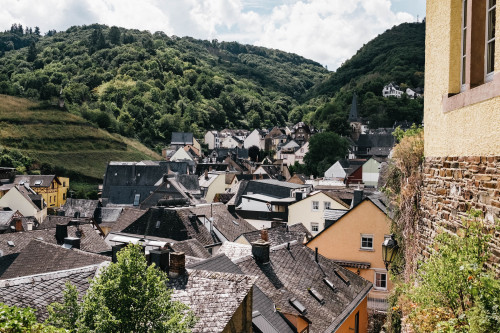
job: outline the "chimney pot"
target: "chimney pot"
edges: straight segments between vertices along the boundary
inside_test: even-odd
[[[261,239],[266,242],[270,241],[269,240],[268,231],[267,229],[262,229],[260,233],[261,235]]]
[[[20,219],[15,219],[15,231],[17,232],[24,231],[23,225],[22,224],[22,220]]]
[[[175,278],[185,273],[185,253],[183,252],[171,252],[170,255],[169,276],[173,278]]]

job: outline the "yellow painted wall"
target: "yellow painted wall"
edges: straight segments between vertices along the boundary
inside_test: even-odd
[[[365,200],[354,208],[321,234],[311,240],[306,246],[314,250],[317,246],[320,254],[327,258],[340,260],[364,262],[369,262],[371,265],[369,269],[360,269],[360,275],[368,281],[374,282],[375,270],[385,271],[385,266],[382,259],[381,246],[384,240],[384,236],[390,234],[390,221],[382,211],[378,208],[369,200]],[[373,250],[361,250],[361,234],[373,234]],[[379,296],[385,296],[386,291],[377,291],[373,289],[370,293],[370,297],[377,297],[377,294],[383,294]],[[393,286],[388,280],[388,291]],[[350,269],[352,271],[357,273],[357,269]]]
[[[351,314],[344,322],[336,331],[336,333],[350,333],[354,332],[355,324],[355,315],[359,310],[359,333],[368,332],[368,323],[367,300],[366,296],[364,299]]]
[[[500,151],[500,97],[495,97],[485,101],[447,112],[443,112],[443,99],[447,97],[449,93],[456,93],[460,92],[461,0],[427,0],[426,30],[425,85],[424,108],[425,140],[425,157],[452,156],[485,156],[498,155]],[[500,70],[500,43],[496,42],[495,51],[495,74]],[[496,29],[500,32],[499,6],[497,6],[497,16]]]
[[[304,199],[289,206],[288,223],[290,225],[301,223],[314,235],[318,233],[312,232],[311,227],[311,222],[319,223],[319,231],[322,231],[324,228],[324,202],[330,202],[330,209],[340,209],[347,210],[347,208],[331,198],[325,194],[320,192],[312,196],[307,197]],[[319,201],[319,208],[316,212],[312,210],[312,201]]]
[[[225,191],[225,174],[219,174],[216,178],[210,185],[207,190],[205,197],[206,202],[208,203],[212,203],[216,194],[219,193],[224,193]]]
[[[58,177],[61,183],[58,188],[58,205],[59,207],[65,204],[66,203],[69,187],[69,181],[70,181],[68,177]]]

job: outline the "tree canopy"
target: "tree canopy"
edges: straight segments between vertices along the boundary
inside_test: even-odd
[[[304,158],[304,162],[308,173],[318,176],[323,174],[332,164],[341,159],[345,158],[348,152],[348,141],[344,138],[333,132],[322,132],[324,133],[319,133],[311,137],[309,143],[309,149]]]

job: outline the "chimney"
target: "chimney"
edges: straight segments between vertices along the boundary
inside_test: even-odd
[[[15,231],[17,232],[24,231],[23,225],[22,224],[22,220],[20,219],[15,219]]]
[[[262,240],[266,242],[270,241],[269,240],[268,231],[267,229],[262,229],[260,233],[261,237]]]
[[[27,223],[27,229],[28,231],[32,231],[33,229],[33,222],[29,221]]]
[[[204,174],[205,180],[208,180],[208,171],[206,168]]]
[[[64,240],[64,247],[67,248],[71,248],[80,249],[80,238],[74,237],[65,237]]]
[[[121,243],[123,244],[117,244],[112,246],[112,262],[115,263],[117,262],[117,254],[122,248],[126,247],[127,244]]]
[[[67,225],[59,224],[57,224],[56,227],[56,233],[55,237],[57,242],[57,244],[61,245],[64,243],[64,239],[67,237],[68,237]]]
[[[261,239],[257,241],[252,243],[252,254],[257,263],[263,264],[264,263],[269,263],[270,243]]]
[[[355,207],[357,205],[362,201],[363,197],[363,189],[359,189],[359,188],[354,190],[353,199],[351,206],[351,208]]]
[[[183,252],[171,252],[170,255],[169,275],[171,278],[175,278],[184,274],[185,272],[185,253]]]
[[[318,262],[318,247],[315,247],[315,260],[317,264]]]
[[[152,264],[154,263],[157,268],[163,271],[168,272],[169,268],[169,250],[151,250],[150,253],[150,258],[149,263]]]

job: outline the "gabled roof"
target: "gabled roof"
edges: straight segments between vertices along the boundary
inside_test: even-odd
[[[253,298],[252,311],[257,312],[269,322],[276,331],[280,333],[284,333],[293,332],[293,331],[283,318],[275,310],[274,304],[255,284],[253,287]],[[193,269],[210,271],[215,272],[221,272],[237,274],[243,274],[240,268],[235,264],[224,254],[220,254],[211,258],[192,264],[186,267]],[[259,325],[259,318],[256,319],[257,315],[254,315],[252,321],[254,325]],[[262,331],[263,333],[270,333],[274,331]]]
[[[326,195],[328,197],[347,209],[351,208],[349,206],[337,196],[330,192],[326,191],[316,191],[315,193],[311,193],[310,195],[303,199],[304,200],[312,198],[317,195],[322,194]]]
[[[283,149],[291,149],[300,148],[300,146],[296,141],[292,140],[290,141],[281,147]]]
[[[99,201],[95,200],[79,199],[67,198],[66,203],[62,206],[60,210],[63,211],[65,216],[74,217],[77,212],[79,213],[80,217],[92,218],[96,209],[99,205]]]
[[[33,208],[37,211],[39,211],[43,209],[36,204],[35,201],[38,200],[39,195],[37,196],[33,190],[25,185],[19,185],[11,188],[9,191],[16,191],[20,193]]]
[[[90,218],[75,218],[67,216],[47,215],[43,222],[39,224],[36,228],[37,229],[55,229],[58,224],[73,225],[91,224],[92,222]]]
[[[344,169],[348,177],[349,176],[350,176],[363,165],[366,161],[366,159],[343,159],[338,161],[340,164]]]
[[[312,238],[312,236],[305,226],[301,223],[298,224],[287,226],[285,224],[272,228],[267,229],[268,235],[268,240],[271,246],[275,246],[283,244],[290,242],[296,241],[300,244],[304,243],[305,240]],[[254,242],[261,239],[261,230],[256,230],[256,231],[245,233],[241,235],[243,237],[250,243]]]
[[[43,274],[34,275],[6,280],[0,280],[0,301],[10,306],[27,307],[32,307],[37,310],[36,315],[40,321],[47,318],[47,306],[54,302],[63,302],[63,291],[68,280],[76,288],[81,296],[89,288],[89,280],[93,278],[100,267],[105,264],[100,265],[93,265],[85,267]]]
[[[184,145],[188,144],[192,145],[193,143],[193,133],[185,132],[172,132],[171,139],[171,144],[177,144]]]
[[[141,210],[129,207],[125,207],[116,221],[102,222],[99,226],[111,228],[111,231],[120,231],[126,228],[138,219],[148,211],[144,210]]]
[[[54,180],[59,184],[61,184],[60,180],[54,175],[17,175],[14,180],[14,184],[16,185],[20,185],[29,184],[29,186],[33,188],[40,187],[47,187],[51,186],[53,180],[54,182]]]
[[[189,216],[194,214],[189,210],[192,208],[178,208],[154,207],[149,209],[140,217],[122,230],[115,230],[138,235],[154,236],[164,238],[169,238],[177,241],[181,241],[192,238],[196,239],[205,246],[221,243],[216,234],[207,230],[207,229],[199,219],[190,219]]]
[[[0,276],[8,268],[17,256],[29,243],[33,239],[38,239],[49,243],[56,244],[57,242],[55,238],[55,229],[47,229],[43,230],[35,230],[31,231],[0,234],[0,252],[2,255],[0,258]],[[68,237],[76,237],[81,236],[81,250],[94,253],[103,253],[111,250],[111,248],[100,236],[93,228],[91,224],[88,224],[79,226],[80,233],[76,226],[68,226]]]
[[[32,239],[28,244],[21,252],[7,270],[2,274],[1,278],[6,279],[58,271],[72,269],[92,265],[99,264],[103,262],[110,261],[110,257],[104,256],[75,249],[67,249],[59,245],[49,243],[36,239]]]
[[[194,257],[199,258],[209,258],[210,254],[205,248],[198,240],[194,239],[188,239],[188,240],[172,243],[171,242],[170,247],[176,252],[184,252],[186,256]]]
[[[380,133],[382,134],[376,133],[378,134],[361,134],[359,138],[356,143],[360,147],[387,147],[392,148],[395,144],[395,137],[390,133]]]
[[[187,274],[183,274],[177,278],[170,278],[168,286],[174,289],[172,295],[172,300],[179,301],[189,306],[194,315],[199,319],[191,332],[222,332],[233,316],[245,298],[251,290],[256,278],[252,276],[237,274],[204,271],[198,270],[189,270]]]
[[[14,210],[12,211],[0,211],[0,230],[9,228],[10,224],[10,223],[15,216],[17,212],[17,214],[19,214],[18,211]]]
[[[245,274],[257,276],[256,285],[274,302],[281,312],[303,317],[310,322],[309,332],[334,332],[355,309],[367,295],[372,287],[372,283],[362,278],[356,274],[343,268],[332,260],[323,257],[318,254],[318,262],[315,262],[315,255],[313,250],[298,244],[293,244],[288,249],[286,245],[272,248],[270,252],[270,263],[258,264],[253,257],[241,258],[235,262]],[[293,299],[297,300],[305,307],[306,311],[301,313],[290,303]],[[309,292],[310,288],[316,290],[323,298],[323,305]],[[324,279],[328,279],[336,289],[332,290],[325,282]],[[349,284],[344,281],[341,276],[347,277]]]

